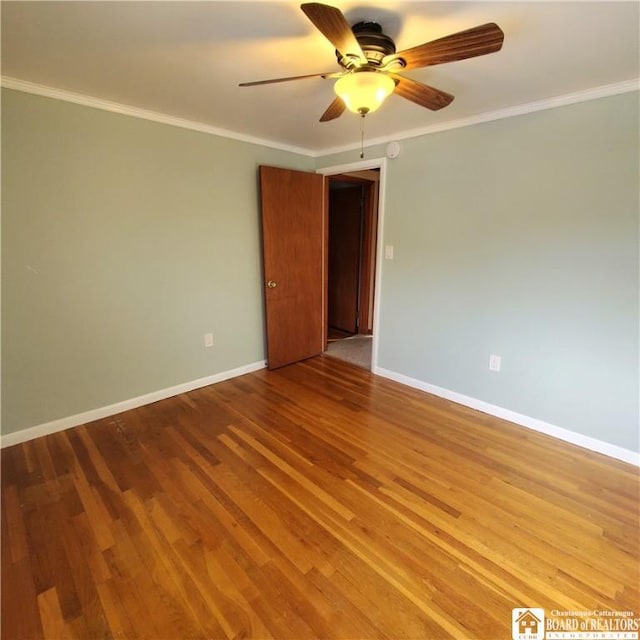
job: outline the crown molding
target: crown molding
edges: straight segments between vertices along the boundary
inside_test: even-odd
[[[473,116],[410,130],[393,135],[370,139],[367,143],[367,147],[405,139],[418,137],[464,127],[527,114],[554,108],[640,90],[640,78],[627,81],[610,84],[582,91],[506,108]],[[360,149],[360,144],[351,144],[342,146],[324,149],[315,153],[315,157],[319,157],[332,154]]]
[[[284,144],[243,134],[229,130],[186,119],[106,100],[30,82],[7,76],[0,76],[0,86],[10,89],[99,109],[111,112],[196,131],[208,134],[275,149],[307,156],[314,157],[314,152],[308,149]]]
[[[248,143],[315,158],[359,149],[359,143],[315,150],[278,143],[201,123],[160,113],[26,81],[6,76],[0,76],[0,86],[20,91],[143,119]],[[371,139],[367,143],[367,147],[431,134],[536,112],[639,90],[640,86],[640,79],[636,78],[632,80],[606,85],[582,91],[484,113],[469,117],[413,129],[392,135]]]

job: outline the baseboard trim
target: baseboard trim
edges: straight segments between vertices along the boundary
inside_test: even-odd
[[[229,370],[153,392],[113,404],[31,427],[12,433],[0,436],[0,449],[40,437],[107,417],[191,391],[265,368],[265,361],[259,361]]]
[[[378,375],[474,409],[530,429],[559,439],[581,447],[616,459],[640,467],[640,454],[631,450],[584,435],[477,399],[383,368],[376,367],[373,372]]]
[[[375,367],[373,372],[378,375],[474,409],[595,452],[600,453],[636,466],[640,466],[640,454],[635,452],[507,409],[380,367]],[[267,365],[263,360],[133,398],[127,400],[4,435],[0,436],[0,449],[117,414],[200,388],[262,369]]]

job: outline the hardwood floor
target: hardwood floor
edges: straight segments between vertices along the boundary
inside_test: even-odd
[[[515,607],[540,607],[550,610],[639,610],[638,469],[375,376],[366,371],[326,356],[274,371],[260,371],[99,421],[2,450],[2,637],[8,639],[116,638],[123,639],[278,638],[374,639],[511,638],[511,610]]]

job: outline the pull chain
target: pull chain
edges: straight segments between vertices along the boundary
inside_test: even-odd
[[[360,158],[363,159],[364,157],[364,127],[365,117],[366,113],[362,113],[361,116],[361,147]]]

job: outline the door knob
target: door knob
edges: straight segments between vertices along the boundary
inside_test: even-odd
[[[275,281],[271,280],[269,280],[267,284],[268,287],[272,289],[277,287],[277,283]]]

